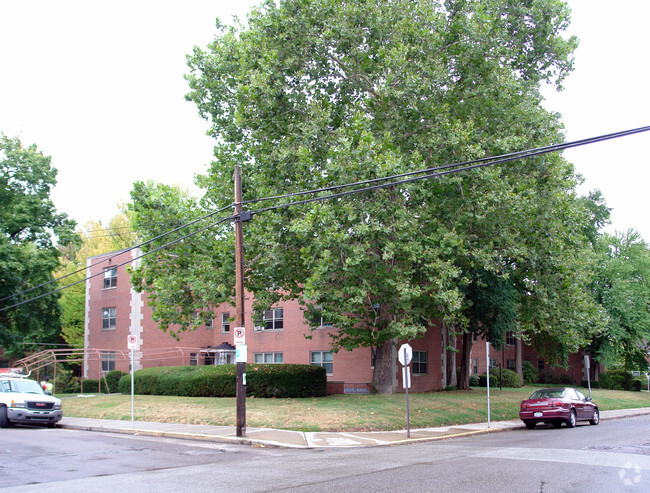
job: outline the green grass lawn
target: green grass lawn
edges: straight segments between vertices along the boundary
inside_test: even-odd
[[[276,399],[246,398],[246,426],[309,431],[364,431],[397,430],[406,428],[406,394],[387,395],[334,395],[322,398]],[[134,395],[134,414],[136,420],[236,426],[236,403],[234,398],[198,398]],[[487,421],[487,397],[485,388],[473,388],[469,391],[447,391],[409,394],[411,428],[433,427]],[[63,398],[64,416],[131,420],[131,395],[100,395],[86,397],[58,395]],[[495,421],[518,419],[519,404],[540,386],[518,388],[490,389],[491,419]],[[602,410],[645,407],[650,407],[650,393],[592,389],[592,397]]]

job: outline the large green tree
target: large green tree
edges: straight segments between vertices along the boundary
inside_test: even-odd
[[[594,339],[589,349],[598,362],[607,365],[616,365],[621,364],[628,370],[647,370],[650,351],[650,250],[637,231],[630,230],[616,235],[603,234],[598,244],[599,260],[593,287],[597,300],[609,315],[608,324]]]
[[[34,343],[54,342],[60,332],[60,312],[57,295],[48,295],[17,307],[11,306],[49,292],[54,288],[53,284],[41,286],[53,280],[52,274],[58,266],[60,254],[59,247],[76,240],[74,229],[75,223],[64,214],[57,212],[50,198],[51,189],[56,183],[56,170],[51,165],[51,158],[39,151],[35,145],[24,147],[17,138],[8,138],[0,133],[0,300],[0,345],[8,356],[19,356]]]
[[[558,119],[540,106],[539,85],[544,82],[559,83],[571,68],[575,40],[561,36],[569,21],[565,2],[550,0],[527,2],[504,0],[460,1],[381,1],[287,0],[279,3],[267,2],[249,16],[247,27],[219,27],[214,41],[204,50],[197,47],[189,58],[189,98],[212,123],[210,134],[216,138],[215,161],[199,182],[207,191],[200,205],[208,211],[231,203],[233,166],[243,165],[245,200],[384,177],[449,163],[493,156],[562,140]],[[441,318],[467,332],[490,327],[499,334],[507,320],[513,321],[528,295],[527,311],[521,322],[530,330],[566,334],[568,344],[583,339],[584,323],[577,327],[558,313],[543,324],[539,307],[565,285],[549,271],[545,253],[556,254],[563,277],[581,269],[574,255],[559,255],[563,248],[583,248],[583,239],[570,225],[582,223],[585,212],[573,194],[577,180],[570,165],[558,156],[539,156],[520,163],[362,193],[258,213],[246,227],[247,285],[263,308],[285,297],[300,298],[308,312],[318,311],[338,328],[332,339],[335,350],[369,345],[375,352],[375,382],[380,391],[390,391],[395,341],[418,337]],[[197,306],[209,285],[196,278],[185,302]],[[152,285],[170,273],[149,260],[142,269]],[[207,241],[193,244],[210,255],[218,252]],[[505,296],[510,302],[506,310],[495,302]],[[287,198],[273,201],[274,207],[292,200]],[[134,193],[136,207],[145,202]],[[173,318],[189,327],[189,319]],[[161,314],[166,300],[158,298]],[[541,279],[555,281],[542,287]]]

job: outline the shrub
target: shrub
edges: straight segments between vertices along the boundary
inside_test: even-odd
[[[153,395],[172,395],[198,397],[232,397],[236,395],[236,365],[219,365],[217,366],[203,366],[161,367],[138,370],[134,376],[134,393]],[[326,395],[327,380],[325,368],[313,365],[271,364],[250,364],[246,366],[247,395],[258,397],[309,397]],[[130,373],[122,377],[119,382],[119,390],[123,393],[130,393],[131,386]]]
[[[631,391],[636,390],[636,388],[632,374],[628,371],[620,370],[614,370],[600,375],[600,383],[602,388],[617,390],[624,390]]]
[[[124,374],[124,372],[120,370],[114,370],[107,372],[104,378],[106,383],[101,386],[103,391],[107,385],[108,387],[108,393],[115,393],[119,392],[119,382]]]
[[[524,382],[527,385],[537,383],[539,377],[537,369],[534,366],[530,361],[523,361],[522,367]]]
[[[475,375],[471,375],[469,378],[469,383],[470,387],[474,387],[479,386],[479,380]],[[456,388],[456,386],[451,386],[454,388]]]
[[[556,384],[560,383],[559,378],[558,376],[557,376],[553,373],[547,370],[546,370],[539,372],[539,383],[544,384]]]
[[[521,382],[519,375],[515,371],[508,369],[501,369],[501,384],[503,387],[518,388],[521,386],[520,382]],[[495,374],[498,379],[499,372],[495,370]]]
[[[498,386],[498,381],[497,377],[494,373],[490,372],[490,377],[489,384],[490,382],[490,387],[494,387]],[[483,375],[479,375],[479,386],[482,387],[487,387],[487,374],[481,374]]]
[[[84,379],[83,382],[83,392],[86,393],[97,393],[99,390],[99,380],[95,379]],[[81,390],[81,383],[80,385],[80,392]]]

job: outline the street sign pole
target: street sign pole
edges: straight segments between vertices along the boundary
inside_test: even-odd
[[[404,365],[402,375],[403,385],[405,389],[406,399],[407,434],[407,438],[410,438],[410,421],[409,398],[408,390],[411,384],[410,371],[409,364],[412,358],[412,347],[408,344],[403,344],[398,351],[398,358],[401,364]]]
[[[134,429],[134,350],[132,346],[131,351],[131,415],[132,429]]]
[[[592,397],[591,393],[590,378],[590,359],[588,355],[584,355],[584,362],[587,375],[587,379],[589,392],[589,397],[591,398]]]
[[[131,362],[130,366],[131,382],[131,417],[132,429],[134,429],[134,351],[137,345],[137,335],[129,334],[127,338],[127,346],[131,353]]]
[[[407,422],[407,438],[410,438],[410,418],[409,401],[409,397],[410,377],[408,365],[405,366],[405,372],[406,380],[404,384],[405,386],[406,400]],[[407,358],[407,350],[408,349],[404,348],[404,355],[405,361]]]
[[[488,428],[490,428],[490,378],[489,370],[490,366],[489,349],[489,342],[486,342],[486,350],[487,372],[487,418]]]
[[[236,307],[235,326],[245,328],[244,305],[244,269],[243,246],[243,223],[241,215],[243,210],[242,201],[241,174],[241,168],[235,165],[234,174],[234,204],[236,220],[235,221],[235,253]],[[236,361],[236,437],[245,437],[246,419],[246,397],[245,374],[245,362]]]

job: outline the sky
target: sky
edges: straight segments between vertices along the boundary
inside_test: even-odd
[[[258,0],[156,0],[116,0],[112,2],[79,0],[0,0],[0,133],[20,139],[24,145],[36,144],[58,170],[57,185],[51,194],[58,211],[66,213],[82,226],[91,220],[107,223],[118,211],[118,205],[129,201],[132,183],[149,179],[168,184],[177,184],[194,191],[194,175],[205,172],[212,157],[213,142],[205,133],[210,124],[199,117],[195,105],[183,99],[189,88],[182,76],[188,72],[185,57],[195,45],[205,47],[215,35],[215,18],[228,23],[234,14],[243,17]],[[650,125],[650,94],[648,90],[650,36],[646,21],[650,18],[650,0],[569,0],[573,21],[567,33],[577,35],[581,43],[575,54],[575,70],[565,81],[562,93],[549,88],[544,90],[546,108],[561,114],[569,141]],[[611,233],[636,229],[650,243],[650,227],[648,189],[650,174],[650,131],[642,134],[570,150],[563,153],[584,178],[580,193],[600,188],[612,213],[612,225],[605,229]]]

